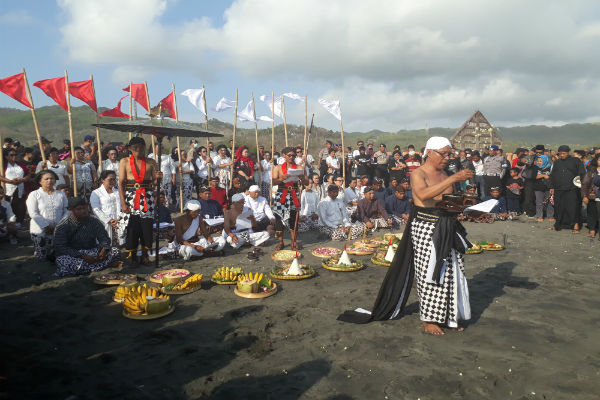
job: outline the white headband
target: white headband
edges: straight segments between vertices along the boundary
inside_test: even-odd
[[[186,203],[185,208],[187,210],[193,211],[200,210],[201,208],[201,204],[196,200],[191,200]]]
[[[425,149],[424,154],[426,157],[428,149],[429,150],[437,150],[441,149],[445,147],[452,147],[451,143],[448,138],[442,137],[432,137],[427,141]]]
[[[240,193],[237,193],[232,196],[232,202],[237,202],[243,200],[245,200],[244,194]]]
[[[258,185],[253,185],[251,186],[250,186],[248,190],[250,191],[248,192],[253,192],[260,191],[260,189]]]

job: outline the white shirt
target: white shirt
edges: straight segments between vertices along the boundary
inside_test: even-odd
[[[325,226],[333,228],[345,227],[351,225],[346,209],[343,203],[340,199],[332,199],[328,196],[318,204],[318,208],[319,224]]]
[[[318,204],[320,200],[318,194],[312,190],[309,193],[306,189],[302,191],[301,198],[301,207],[300,216],[304,216],[308,217],[313,214],[317,214],[317,210]]]
[[[268,183],[270,186],[271,179],[272,163],[273,162],[262,159],[261,162],[261,166],[263,171],[261,181],[264,183]]]
[[[285,157],[278,157],[277,160],[277,164],[280,165],[284,164],[285,162]]]
[[[244,205],[253,211],[253,214],[256,221],[260,221],[266,216],[269,220],[276,219],[270,207],[268,201],[264,197],[260,196],[255,200],[250,197],[251,196],[246,196]]]
[[[162,181],[162,185],[167,185],[172,182],[172,175],[177,173],[177,169],[176,171],[177,166],[173,160],[170,155],[161,154],[161,171],[163,175]],[[147,157],[148,158],[154,159],[154,153],[150,153]]]
[[[92,170],[96,170],[94,164],[90,160],[86,160],[83,162],[76,161],[75,166],[75,170],[76,174],[77,186],[79,187],[83,185],[90,187],[93,182]]]
[[[208,179],[208,169],[210,165],[210,164],[205,161],[202,157],[198,157],[196,160],[196,165],[198,169],[197,175],[201,178],[206,179]]]
[[[53,171],[58,176],[58,180],[56,182],[55,189],[57,185],[65,184],[66,182],[65,178],[67,175],[67,164],[63,161],[59,160],[56,164],[52,164],[48,159],[47,161],[47,169]],[[43,161],[40,161],[36,168],[36,173],[42,171]]]
[[[354,201],[358,201],[359,199],[359,195],[360,191],[356,188],[353,188],[349,187],[344,189],[344,200],[346,204],[350,203]]]
[[[23,169],[17,164],[13,164],[7,163],[7,167],[4,175],[6,179],[10,179],[23,178],[25,173]],[[5,192],[7,196],[12,196],[17,190],[17,196],[22,199],[24,191],[24,183],[17,184],[5,183]]]
[[[329,156],[326,158],[326,162],[329,166],[330,165],[335,168],[339,168],[340,167],[339,160],[337,157],[333,157]]]
[[[106,159],[102,161],[102,170],[104,171],[111,170],[109,171],[114,171],[116,175],[117,181],[118,183],[119,173],[119,160],[113,162],[109,159]]]
[[[481,158],[479,162],[473,161],[472,162],[475,169],[475,175],[482,175],[484,174],[483,167],[484,164]]]
[[[210,158],[214,160],[215,159],[218,157],[218,152],[217,152],[213,150],[214,151],[209,151]]]
[[[187,172],[192,171],[193,173],[194,169],[193,164],[189,161],[187,161],[182,163],[182,168],[181,166],[182,174],[182,182],[185,183],[192,181],[192,179],[191,174],[183,174],[183,172]]]
[[[67,206],[67,196],[61,191],[56,190],[51,194],[46,193],[41,187],[29,194],[26,203],[28,213],[31,219],[30,224],[30,232],[34,234],[41,234],[47,226],[56,226],[58,222],[68,215]]]
[[[0,205],[5,208],[6,212],[6,219],[4,223],[16,222],[16,217],[9,202],[5,200],[0,200]]]
[[[109,237],[112,237],[113,230],[109,223],[110,219],[117,219],[120,212],[120,199],[117,187],[113,189],[113,193],[108,193],[103,185],[91,192],[90,200],[90,204],[94,213],[104,225]]]

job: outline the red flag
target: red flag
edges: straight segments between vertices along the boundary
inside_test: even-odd
[[[65,110],[67,110],[66,91],[65,80],[64,76],[59,78],[53,78],[35,82],[33,85],[41,89],[45,94],[51,98],[61,107]]]
[[[133,99],[134,99],[144,108],[148,111],[150,111],[149,109],[149,105],[147,99],[146,92],[146,88],[145,84],[131,84],[132,88],[133,94],[132,92]],[[125,88],[123,88],[123,91],[129,92],[130,87],[128,86]]]
[[[20,73],[0,80],[0,91],[4,93],[10,97],[18,101],[29,108],[33,108],[26,94],[26,89],[25,84],[24,73]]]
[[[159,105],[160,106],[162,110],[168,111],[168,115],[164,116],[169,117],[175,119],[176,114],[175,113],[174,101],[173,96],[173,92],[170,93],[170,94],[160,101],[156,107],[153,109],[158,109]]]
[[[97,107],[96,100],[94,94],[93,84],[92,80],[86,80],[88,81],[69,82],[69,94],[79,99],[87,104],[97,113]]]
[[[129,115],[126,114],[121,111],[121,106],[122,100],[128,97],[127,95],[120,99],[116,107],[112,109],[104,111],[104,112],[100,114],[100,117],[110,117],[125,118],[129,118]]]

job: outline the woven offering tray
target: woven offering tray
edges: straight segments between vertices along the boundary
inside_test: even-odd
[[[218,285],[233,285],[237,284],[237,280],[235,281],[227,281],[217,280],[213,278],[211,278],[211,282],[212,282]]]
[[[157,319],[165,316],[170,314],[174,311],[175,307],[174,305],[171,305],[171,307],[165,311],[161,313],[151,314],[131,314],[129,313],[125,310],[122,311],[123,316],[130,319],[139,320],[148,320]]]
[[[364,268],[364,264],[360,261],[350,260],[353,262],[352,266],[340,266],[336,264],[340,258],[330,258],[322,261],[322,267],[329,270],[340,272],[351,272],[360,270]]]
[[[108,273],[110,274],[105,274],[95,277],[93,281],[94,283],[102,285],[118,285],[126,281],[126,280],[135,281],[138,279],[136,274],[112,273]]]
[[[480,246],[482,250],[491,251],[499,251],[504,250],[504,246],[496,243],[490,242],[477,242],[476,245]]]
[[[482,247],[476,244],[473,244],[473,247],[466,249],[465,254],[479,254],[483,252],[483,251]]]
[[[267,292],[251,293],[244,293],[237,290],[237,286],[234,290],[234,293],[239,296],[241,297],[255,299],[270,297],[271,296],[277,292],[277,284],[274,282],[272,282],[272,286]]]
[[[379,240],[375,239],[359,239],[361,240],[356,240],[353,245],[353,247],[366,247],[375,248],[379,247],[381,243]]]
[[[371,256],[371,261],[373,264],[382,266],[389,267],[391,264],[391,262],[385,261],[387,260],[380,258],[375,257],[377,256],[373,256],[372,258]]]
[[[300,264],[300,268],[305,272],[303,275],[285,275],[283,272],[291,265],[286,265],[281,267],[277,267],[269,273],[270,277],[277,279],[286,280],[297,280],[308,279],[314,276],[315,272],[313,268],[309,266],[301,265]]]
[[[161,293],[168,295],[184,295],[189,294],[201,289],[201,284],[197,286],[190,289],[178,290],[167,290],[163,287],[160,289]]]
[[[375,252],[375,248],[371,247],[352,247],[347,249],[347,253],[350,255],[356,255],[361,256],[370,255],[374,253]]]
[[[383,237],[387,244],[391,240],[393,244],[394,243],[401,240],[403,236],[403,233],[385,233]]]
[[[275,251],[271,254],[271,258],[275,261],[282,262],[289,262],[293,261],[294,257],[295,259],[297,254],[298,258],[299,258],[303,257],[301,253],[295,250],[277,250],[279,251]]]
[[[314,249],[313,249],[311,253],[316,257],[323,258],[328,258],[341,255],[342,251],[342,250],[336,248],[328,247],[318,247]]]
[[[166,269],[168,270],[163,270],[157,271],[149,275],[148,276],[148,280],[155,283],[162,284],[162,277],[165,275],[175,274],[180,276],[184,278],[190,275],[190,271],[185,269]]]

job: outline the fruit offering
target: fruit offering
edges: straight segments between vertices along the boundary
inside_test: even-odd
[[[254,293],[267,292],[273,287],[271,280],[267,277],[260,273],[249,273],[247,274],[239,275],[238,280],[236,287],[239,292],[244,293]]]
[[[473,244],[472,247],[465,250],[465,254],[478,254],[482,252],[483,250],[481,246],[477,244]]]
[[[328,259],[323,260],[322,265],[323,268],[328,269],[334,271],[346,272],[357,271],[365,267],[364,266],[361,260],[350,259],[350,264],[339,263],[341,257],[333,257]]]
[[[163,291],[190,291],[200,286],[202,282],[203,274],[194,274],[183,280],[182,280],[175,284],[171,283],[163,286]]]
[[[177,283],[174,282],[182,279],[190,275],[189,271],[185,269],[171,269],[167,270],[158,271],[153,273],[149,276],[149,280],[154,283],[163,284],[163,279],[166,275],[168,283]]]
[[[135,288],[131,288],[128,294],[124,297],[123,304],[125,312],[132,315],[142,315],[159,314],[168,311],[171,306],[170,297],[162,294],[154,287],[149,287],[145,284],[142,286],[138,286]]]
[[[478,245],[484,250],[490,250],[494,251],[503,250],[504,248],[505,247],[500,244],[497,244],[492,242],[488,242],[483,241],[475,243]]]
[[[317,257],[323,258],[327,258],[335,256],[339,256],[342,252],[342,250],[334,248],[328,247],[318,247],[312,250],[312,254]]]
[[[113,297],[113,300],[117,302],[122,302],[123,300],[131,290],[131,289],[136,288],[140,285],[137,281],[126,281],[124,282],[118,286]]]
[[[232,284],[237,282],[239,277],[243,274],[242,267],[235,267],[223,266],[217,269],[212,275],[211,280],[216,283],[228,283]]]
[[[375,249],[376,248],[368,247],[351,247],[347,249],[347,253],[351,255],[369,255],[374,253]]]
[[[273,252],[271,256],[274,261],[285,261],[290,262],[295,258],[299,258],[303,256],[300,252],[293,250],[280,250],[278,251]]]

